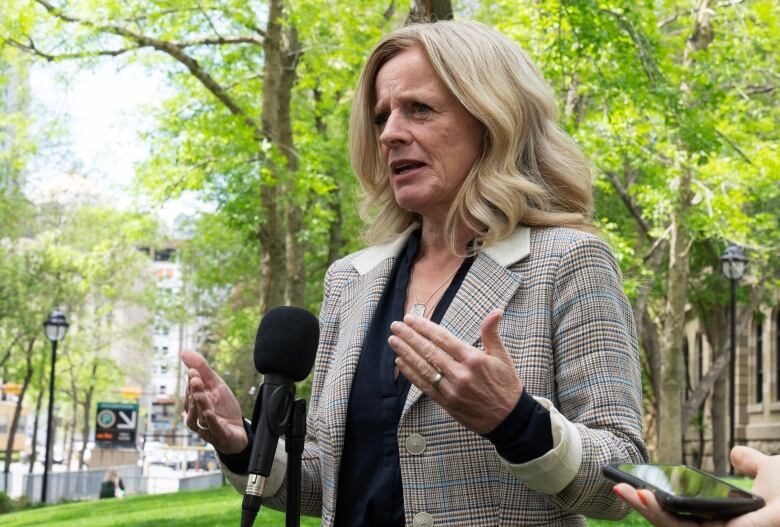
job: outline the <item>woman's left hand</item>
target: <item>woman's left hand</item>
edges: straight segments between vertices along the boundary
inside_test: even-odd
[[[464,343],[443,327],[419,316],[407,315],[402,322],[394,322],[391,326],[392,335],[388,342],[397,355],[396,364],[406,378],[445,409],[455,420],[476,433],[485,434],[495,429],[515,407],[520,397],[523,385],[509,353],[500,341],[499,326],[504,311],[498,309],[491,312],[482,323],[481,330],[484,351]],[[437,386],[432,386],[439,372],[442,376]]]

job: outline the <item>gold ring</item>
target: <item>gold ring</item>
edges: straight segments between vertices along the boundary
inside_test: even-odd
[[[437,372],[437,373],[432,382],[432,388],[438,390],[439,388],[440,381],[442,380],[443,376],[441,372]]]
[[[196,425],[198,429],[203,430],[208,430],[208,427],[205,426],[201,424],[201,423],[198,416],[196,419]]]

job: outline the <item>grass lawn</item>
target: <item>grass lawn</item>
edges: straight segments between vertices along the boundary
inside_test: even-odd
[[[199,527],[236,526],[240,525],[241,497],[231,486],[217,489],[167,494],[132,496],[126,498],[72,503],[39,508],[0,516],[0,524],[4,527],[154,527]],[[284,514],[268,509],[263,509],[255,522],[255,526],[284,527]],[[314,527],[319,525],[319,519],[302,517],[301,527]]]
[[[122,499],[77,502],[39,508],[0,516],[0,526],[5,527],[162,527],[195,527],[238,526],[240,521],[241,498],[230,486],[218,489],[168,494],[133,496]],[[261,508],[261,513],[255,523],[257,527],[285,527],[284,513]],[[632,526],[649,526],[639,515],[633,514],[621,522],[589,520],[588,527],[597,527],[621,525]],[[319,519],[302,517],[301,527],[314,527],[319,525]]]
[[[241,497],[229,486],[216,489],[168,494],[133,496],[122,499],[70,503],[39,508],[0,516],[0,526],[5,527],[167,527],[197,527],[238,526],[240,521]],[[259,527],[285,527],[284,513],[261,508],[261,513],[254,524]],[[633,513],[620,522],[588,520],[588,527],[626,526],[634,527],[651,525],[637,514]],[[302,517],[301,527],[314,527],[319,525],[319,519]],[[749,487],[749,480],[733,481],[740,486]]]

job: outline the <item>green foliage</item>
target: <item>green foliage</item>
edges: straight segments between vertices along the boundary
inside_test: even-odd
[[[256,381],[249,359],[259,313],[261,259],[270,251],[259,232],[273,220],[262,191],[284,185],[275,205],[302,212],[302,227],[286,234],[302,243],[305,268],[305,307],[318,311],[324,273],[332,259],[361,248],[357,185],[347,158],[347,122],[357,76],[370,47],[388,30],[403,23],[403,11],[385,20],[386,1],[330,2],[323,0],[291,0],[285,3],[284,28],[296,28],[301,47],[290,102],[295,170],[283,170],[283,153],[263,129],[264,41],[268,3],[258,0],[218,0],[193,8],[174,2],[79,0],[56,4],[89,24],[67,23],[28,0],[0,13],[0,36],[7,45],[0,47],[0,62],[16,60],[30,36],[39,54],[59,55],[54,60],[79,60],[86,68],[96,63],[99,52],[116,51],[109,59],[118,63],[139,62],[165,76],[158,103],[148,110],[155,122],[144,135],[151,156],[137,168],[137,189],[160,201],[192,192],[213,209],[193,219],[187,230],[193,234],[179,249],[189,297],[164,305],[168,318],[209,320],[203,350],[241,395]],[[777,148],[780,126],[777,82],[780,23],[773,0],[710,5],[711,42],[705,30],[693,38],[698,14],[690,3],[677,0],[626,2],[622,0],[542,0],[534,2],[495,0],[488,2],[456,2],[456,18],[473,18],[491,25],[522,44],[544,73],[560,101],[560,125],[573,135],[593,162],[597,225],[616,253],[631,301],[646,302],[645,315],[662,330],[662,308],[666,299],[668,255],[654,259],[668,237],[670,220],[681,193],[681,175],[690,173],[692,196],[684,227],[691,237],[689,299],[698,317],[708,318],[725,303],[726,286],[718,271],[718,257],[727,243],[738,242],[750,250],[752,281],[769,288],[780,280],[780,155]],[[39,258],[53,269],[72,266],[86,277],[59,296],[97,294],[108,301],[135,294],[121,286],[101,254],[118,264],[126,255],[114,239],[82,230],[60,250]],[[231,109],[199,77],[169,54],[114,29],[119,26],[157,40],[177,43],[236,105]],[[93,212],[76,221],[84,225],[104,223],[136,242],[151,230],[141,220]],[[18,195],[0,195],[0,228],[20,232],[12,212],[31,210]],[[25,263],[14,256],[0,263],[0,287],[8,289]],[[25,159],[30,147],[20,139],[14,159]],[[4,121],[23,131],[25,119],[8,115]],[[0,296],[20,302],[12,287]],[[238,41],[215,43],[216,39],[236,36]],[[92,253],[82,261],[76,254]]]

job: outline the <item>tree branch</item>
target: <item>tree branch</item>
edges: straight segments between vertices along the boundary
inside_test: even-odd
[[[651,259],[658,250],[662,248],[665,252],[665,244],[668,240],[669,235],[671,231],[671,225],[668,225],[663,234],[656,239],[651,247],[643,257],[643,262],[646,262]]]
[[[104,56],[117,56],[132,51],[140,49],[139,47],[121,48],[113,50],[98,50],[79,53],[52,54],[44,52],[37,47],[32,39],[28,38],[30,44],[24,44],[18,41],[11,39],[0,39],[0,42],[6,43],[20,50],[42,58],[49,62]]]
[[[746,91],[747,94],[751,95],[756,94],[769,93],[780,87],[780,85],[766,85],[762,86],[750,85]]]
[[[13,340],[7,348],[5,353],[0,361],[0,367],[1,369],[10,357],[11,352],[13,348],[21,338],[21,332],[15,336]]]
[[[644,71],[647,76],[649,81],[653,82],[663,77],[662,76],[655,62],[650,55],[646,48],[646,43],[640,33],[636,31],[631,21],[627,19],[625,15],[600,7],[600,11],[615,18],[619,24],[627,34],[637,49]]]
[[[752,161],[750,159],[737,145],[721,132],[715,128],[715,133],[735,150],[747,163],[752,165]]]
[[[645,237],[651,238],[650,233],[651,227],[644,218],[641,211],[638,206],[634,201],[632,197],[614,172],[610,171],[604,171],[605,174],[633,217]]]
[[[202,68],[196,60],[184,52],[184,47],[173,42],[162,40],[137,33],[121,26],[113,25],[101,25],[93,22],[68,15],[45,0],[34,0],[45,8],[51,15],[63,21],[111,33],[128,39],[136,43],[140,47],[150,47],[167,54],[186,67],[194,77],[200,81],[202,85],[227,107],[232,114],[242,118],[245,124],[254,130],[256,138],[267,136],[257,122],[228,95],[220,84],[207,72]]]
[[[231,44],[244,43],[262,46],[264,40],[262,37],[250,35],[235,35],[233,36],[221,36],[209,38],[207,37],[200,39],[185,41],[172,41],[171,44],[181,48],[209,45],[226,45]]]

